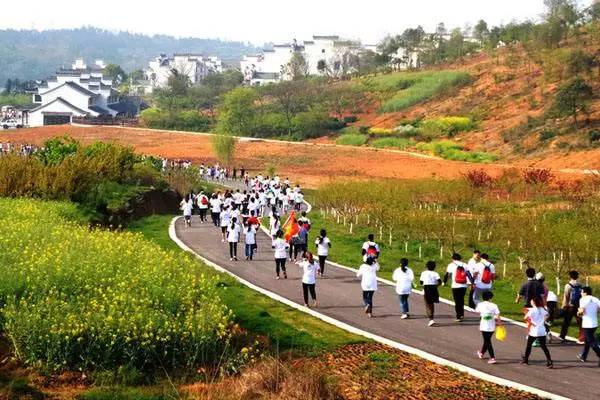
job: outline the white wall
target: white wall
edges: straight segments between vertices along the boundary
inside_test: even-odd
[[[88,100],[91,96],[86,95],[67,85],[59,88],[53,91],[44,93],[41,94],[42,98],[42,104],[46,104],[54,100],[58,97],[60,97],[71,104],[83,110],[88,110]]]

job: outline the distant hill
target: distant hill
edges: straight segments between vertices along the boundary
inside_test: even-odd
[[[32,30],[0,30],[0,87],[8,79],[35,79],[44,78],[51,74],[59,67],[69,65],[76,58],[83,58],[87,60],[102,59],[106,62],[119,64],[127,71],[145,67],[148,61],[160,53],[191,52],[220,56],[223,60],[233,62],[240,59],[243,54],[257,51],[252,45],[241,42],[223,41],[218,39],[180,38],[163,35],[150,36],[125,32],[116,33],[91,27],[84,28],[40,31]]]

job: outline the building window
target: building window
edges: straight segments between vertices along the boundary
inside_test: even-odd
[[[41,95],[37,94],[35,95],[34,96],[34,102],[36,103],[40,103],[42,102],[42,98]]]

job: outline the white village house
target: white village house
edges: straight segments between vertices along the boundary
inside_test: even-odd
[[[214,56],[204,56],[200,54],[188,53],[181,54],[176,52],[172,57],[168,57],[166,54],[162,54],[150,62],[146,71],[146,78],[150,84],[146,87],[146,92],[151,92],[155,88],[163,88],[167,86],[169,78],[175,71],[180,74],[187,75],[191,84],[196,84],[209,74],[222,72],[224,67],[221,58]]]
[[[31,127],[71,123],[74,117],[115,117],[119,115],[135,115],[139,110],[139,106],[124,98],[114,89],[112,80],[104,77],[102,72],[105,66],[104,62],[98,60],[92,65],[88,65],[80,59],[74,62],[70,68],[61,68],[55,76],[40,82],[33,95],[33,108],[27,111],[26,124]]]

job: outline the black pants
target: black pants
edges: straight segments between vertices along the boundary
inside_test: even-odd
[[[366,307],[366,312],[368,313],[372,313],[373,305],[373,301],[374,291],[370,290],[372,291],[363,291],[363,302]]]
[[[530,356],[533,343],[537,340],[541,349],[542,349],[546,357],[548,363],[552,363],[551,356],[546,344],[546,336],[542,336],[538,337],[528,336],[525,354],[523,358],[526,363],[529,359],[529,355]]]
[[[304,257],[306,250],[306,244],[297,244],[295,245],[294,246],[294,259],[298,259],[298,255],[299,253],[301,257]]]
[[[455,303],[455,307],[456,317],[458,319],[462,319],[464,316],[464,301],[466,293],[467,288],[465,287],[463,288],[452,288],[453,299]]]
[[[309,291],[311,297],[315,302],[316,300],[316,285],[314,284],[310,284],[302,283],[303,293],[304,303],[308,305],[308,299]]]
[[[280,270],[286,273],[286,268],[285,266],[286,262],[286,258],[277,258],[275,259],[276,267],[276,273],[278,277],[280,273]]]
[[[597,328],[583,328],[584,337],[585,341],[584,348],[581,355],[584,360],[586,359],[590,348],[594,351],[600,359],[600,347],[596,338],[595,333]]]
[[[203,222],[206,222],[207,209],[201,209],[203,208],[199,209],[200,220]]]
[[[216,212],[211,212],[211,216],[213,224],[218,227],[220,224],[220,213]]]
[[[547,310],[549,315],[547,321],[551,325],[554,321],[556,314],[557,302],[552,301],[548,301],[547,304]]]
[[[491,358],[495,358],[495,356],[492,344],[492,337],[494,333],[493,331],[491,332],[481,331],[483,338],[483,345],[481,351],[482,355],[488,352]]]
[[[237,242],[229,242],[229,248],[230,258],[237,258]]]
[[[468,303],[469,307],[475,309],[476,307],[474,300],[474,289],[472,286],[469,291],[469,296]]]
[[[327,256],[318,256],[319,260],[320,272],[322,274],[324,274],[324,272]]]
[[[578,311],[577,307],[573,306],[568,306],[564,311],[564,317],[563,322],[561,328],[560,337],[564,339],[566,336],[573,317],[575,317],[577,324],[579,327],[579,332],[578,336],[579,340],[582,340],[581,322],[581,318],[577,316],[577,311]]]

